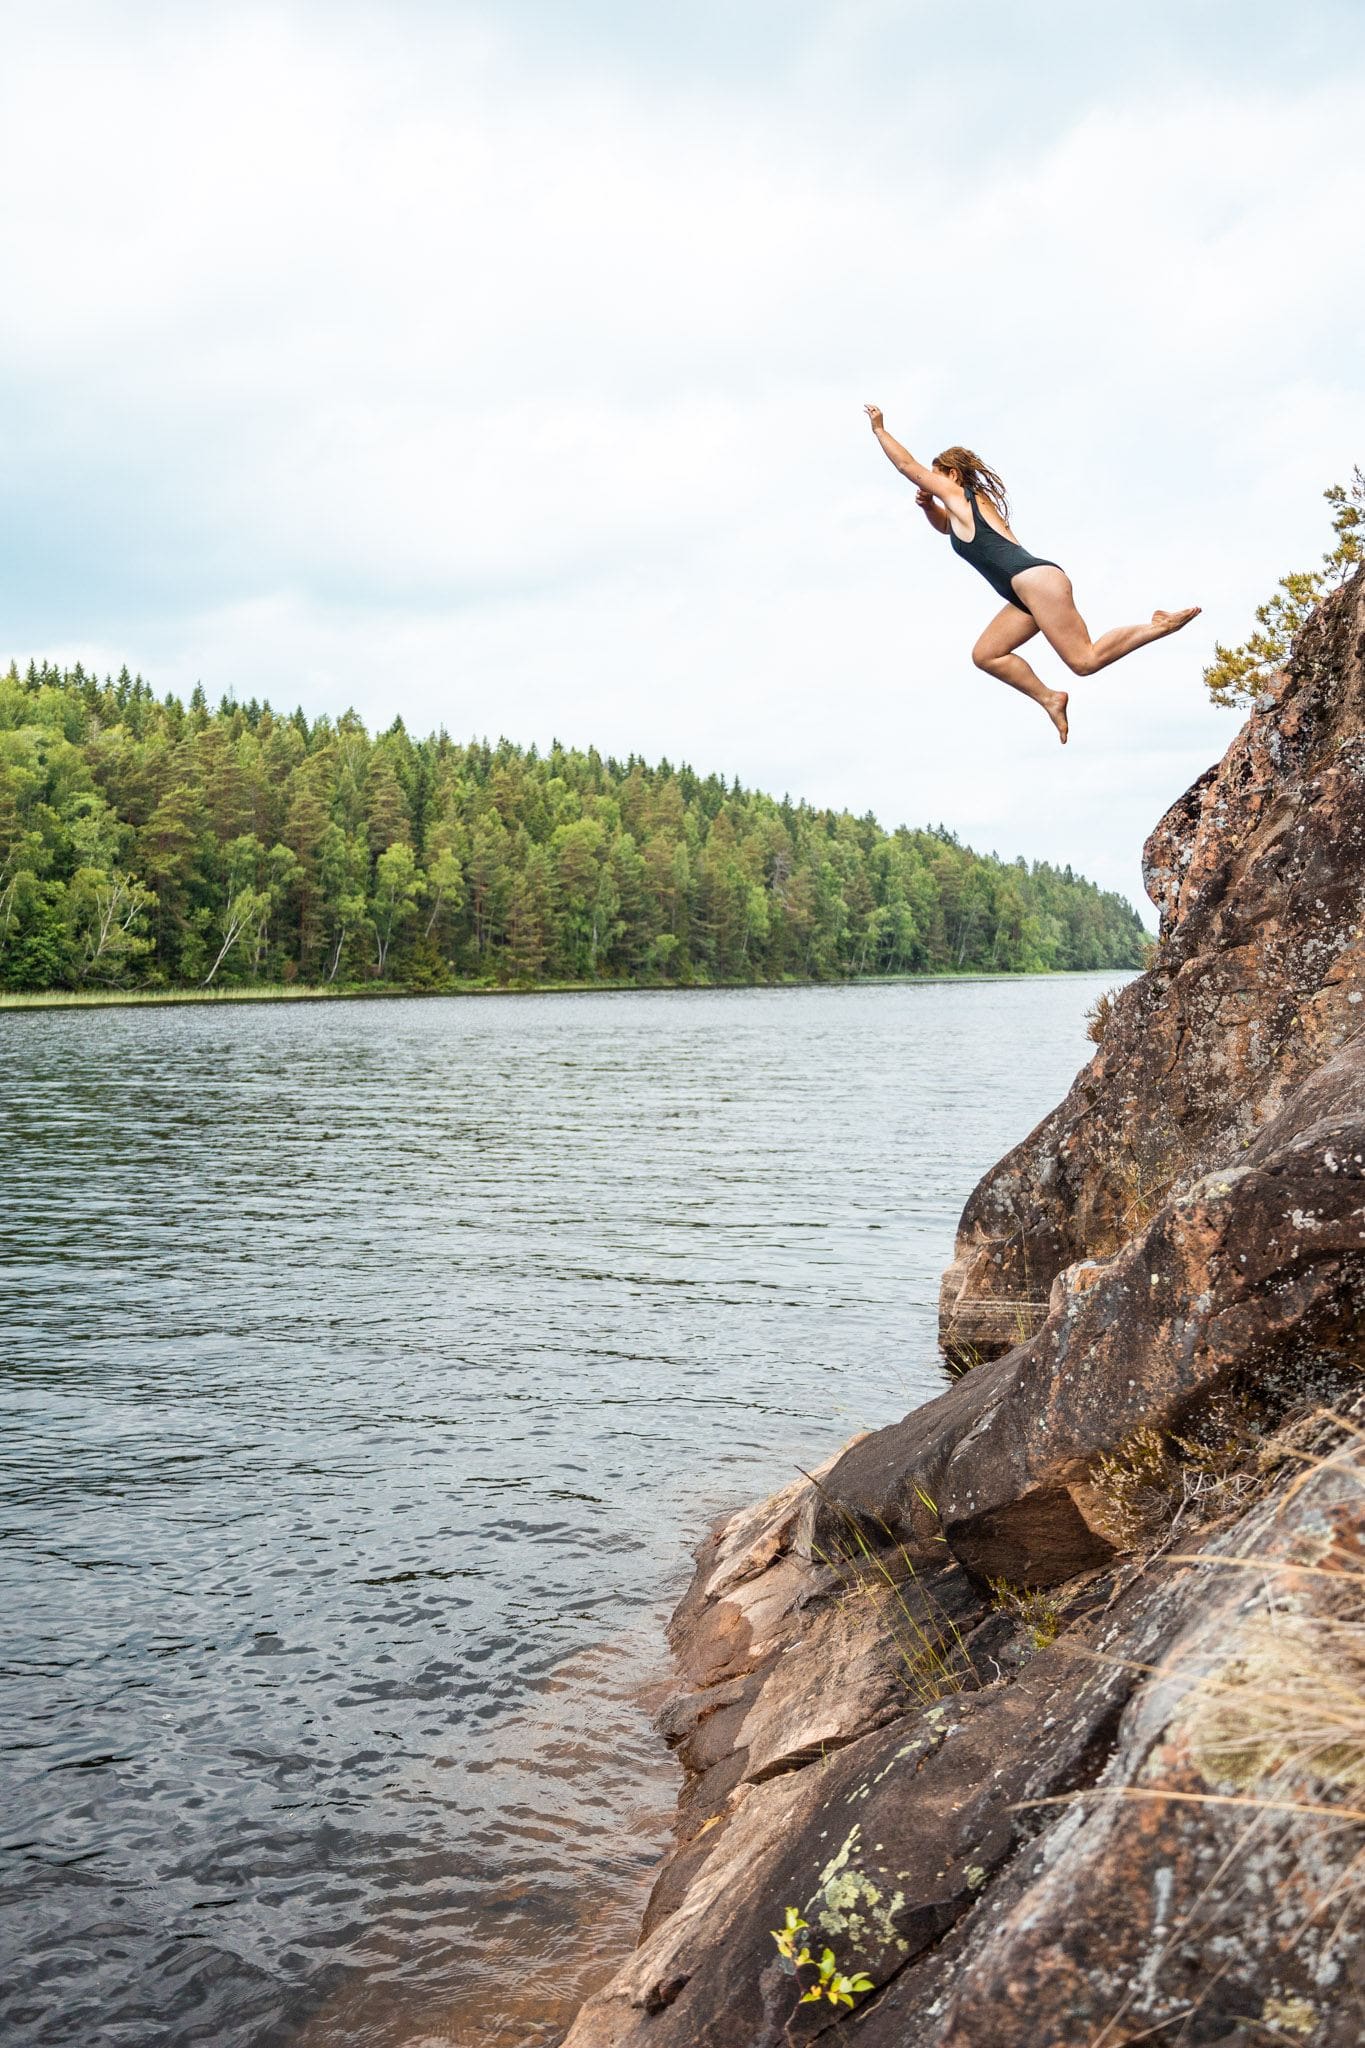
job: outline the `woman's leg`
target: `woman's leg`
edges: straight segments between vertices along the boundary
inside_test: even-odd
[[[1197,606],[1174,612],[1156,611],[1148,624],[1114,628],[1094,640],[1076,608],[1070,578],[1060,569],[1049,566],[1021,571],[1017,588],[1026,599],[1046,639],[1075,675],[1091,675],[1138,648],[1176,632],[1200,613]]]
[[[1049,689],[1016,650],[1037,634],[1039,626],[1028,613],[1013,605],[1006,605],[982,633],[973,649],[972,659],[978,667],[1020,691],[1042,706],[1058,731],[1062,744],[1066,743],[1068,735],[1067,711],[1068,693]]]

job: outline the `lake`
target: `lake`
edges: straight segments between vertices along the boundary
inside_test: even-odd
[[[5,1635],[0,1683],[0,2038],[6,2043],[332,2048],[548,2044],[630,1945],[678,1784],[645,1710],[664,1665],[661,1626],[707,1521],[938,1392],[935,1297],[961,1205],[978,1176],[1058,1099],[1089,1052],[1083,1018],[1115,974],[814,988],[0,1014],[3,1158],[0,1569]]]

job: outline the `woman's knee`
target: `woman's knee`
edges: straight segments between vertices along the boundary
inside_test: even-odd
[[[1097,672],[1101,665],[1092,646],[1073,654],[1063,656],[1067,668],[1078,677],[1090,676]]]
[[[972,649],[972,659],[975,666],[987,673],[993,673],[993,663],[1000,658],[991,652],[988,646],[981,640]]]

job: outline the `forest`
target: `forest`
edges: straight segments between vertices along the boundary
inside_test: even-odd
[[[374,737],[354,713],[314,719],[228,698],[212,709],[198,687],[186,704],[124,671],[114,680],[43,664],[0,677],[0,989],[20,991],[313,985],[421,990],[575,982],[688,985],[927,973],[1137,967],[1147,936],[1132,906],[1065,868],[977,854],[944,828],[883,830],[875,820],[772,797],[684,765],[604,758],[596,751],[409,736],[400,718]]]

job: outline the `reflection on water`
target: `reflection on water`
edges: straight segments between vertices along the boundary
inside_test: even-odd
[[[390,2042],[548,2043],[628,1946],[675,1792],[639,1692],[659,1668],[661,1619],[706,1519],[936,1391],[933,1302],[959,1206],[979,1171],[1059,1096],[1087,1050],[1081,1016],[1108,977],[843,989],[12,1015],[0,1019],[5,1171],[0,1459],[4,1843],[0,1847],[0,2038],[7,2042],[384,2048]]]

